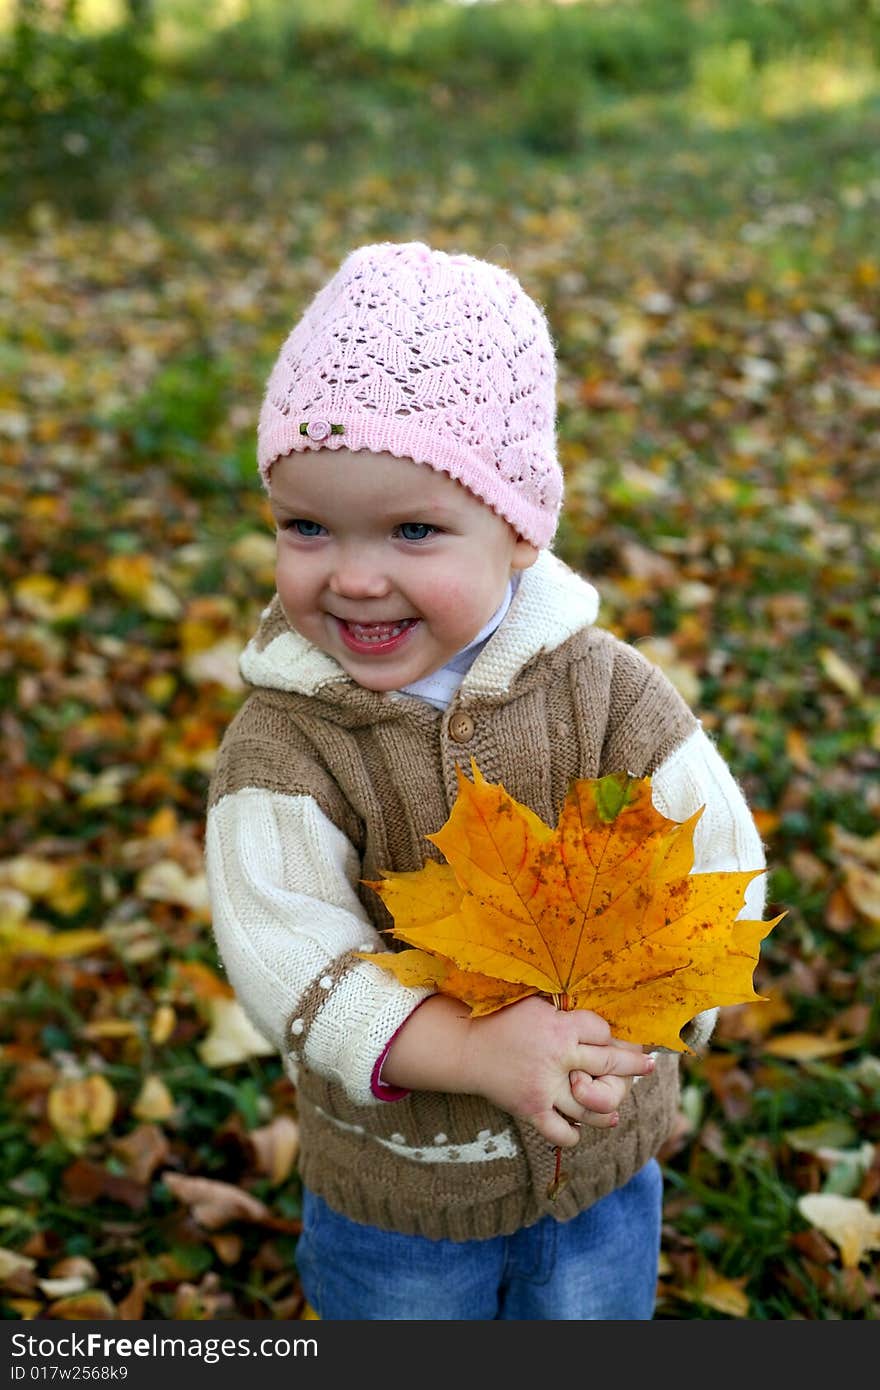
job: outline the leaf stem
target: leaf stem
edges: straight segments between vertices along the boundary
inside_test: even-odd
[[[547,1198],[554,1202],[568,1181],[567,1175],[562,1172],[562,1148],[558,1144],[554,1149],[555,1157],[555,1165],[553,1178],[547,1189]],[[562,1011],[568,1011],[573,1008],[573,1001],[567,993],[554,993],[550,997],[555,1008]]]

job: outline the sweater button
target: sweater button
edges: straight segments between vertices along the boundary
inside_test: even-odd
[[[475,727],[473,719],[465,713],[457,712],[449,719],[449,735],[458,743],[466,743],[473,735]]]

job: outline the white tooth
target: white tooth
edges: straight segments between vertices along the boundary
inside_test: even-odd
[[[376,643],[387,640],[400,634],[406,625],[406,620],[395,624],[375,624],[371,625],[349,624],[356,637],[361,641]],[[377,633],[374,628],[381,627],[383,631]]]

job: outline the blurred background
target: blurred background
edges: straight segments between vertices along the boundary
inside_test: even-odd
[[[476,0],[226,0],[0,0],[0,1006],[0,1309],[4,1318],[290,1319],[304,1314],[294,1263],[299,1217],[296,1093],[238,1008],[213,949],[202,859],[205,796],[217,743],[243,695],[236,657],[272,592],[273,538],[253,456],[264,379],[289,327],[348,250],[365,241],[418,239],[506,264],[546,309],[559,352],[559,439],[568,497],[556,550],[601,589],[601,621],[663,666],[714,736],[749,796],[768,849],[770,915],[787,914],[765,942],[756,979],[763,1001],[727,1011],[708,1056],[684,1059],[680,1127],[662,1155],[667,1179],[659,1319],[875,1319],[880,1311],[880,1043],[880,709],[877,480],[880,457],[880,0]]]

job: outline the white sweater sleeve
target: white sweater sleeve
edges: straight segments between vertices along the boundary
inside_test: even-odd
[[[652,799],[656,809],[671,820],[684,821],[701,806],[706,806],[694,832],[694,872],[743,871],[764,869],[766,865],[764,850],[754,821],[744,796],[725,761],[703,729],[698,727],[655,771],[652,778]],[[746,920],[762,920],[766,898],[766,874],[761,873],[747,885],[740,917]],[[708,1043],[717,1021],[718,1009],[712,1009],[699,1014],[682,1033],[690,1046],[698,1050]]]
[[[357,1104],[379,1103],[370,1088],[373,1069],[389,1039],[430,991],[403,987],[393,975],[360,960],[339,975],[333,965],[349,950],[384,950],[382,939],[371,923],[355,891],[361,867],[352,845],[309,796],[290,796],[249,787],[219,799],[207,816],[205,856],[217,948],[241,1005],[257,1029],[279,1049],[292,1076],[299,1061],[342,1085]],[[304,1035],[298,1012],[317,993],[321,1003]]]

